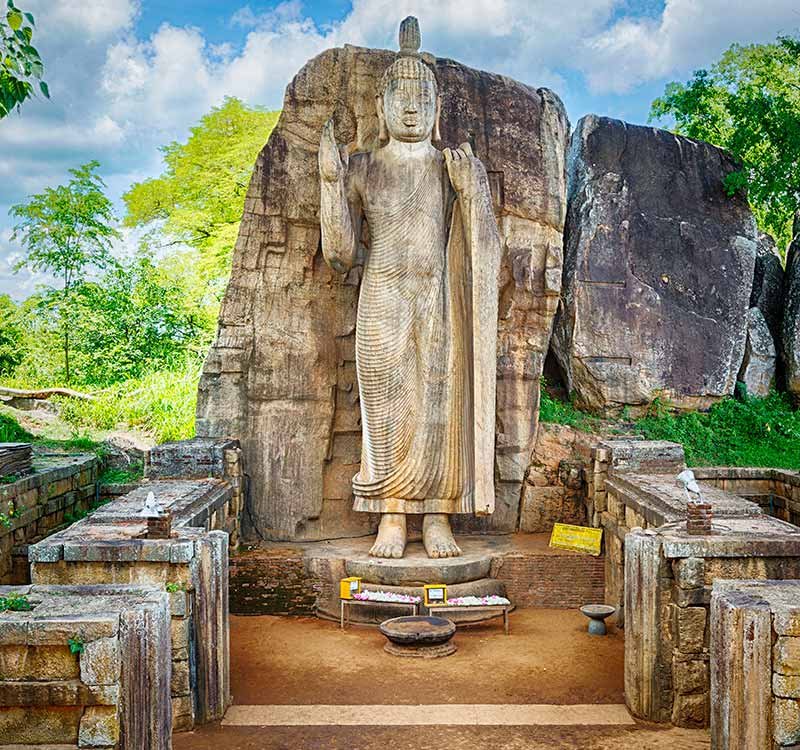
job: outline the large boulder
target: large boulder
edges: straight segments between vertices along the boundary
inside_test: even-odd
[[[750,307],[756,307],[760,309],[776,343],[780,342],[784,308],[784,270],[779,253],[771,236],[764,233],[759,233],[756,254],[753,283],[750,300]]]
[[[733,392],[743,356],[758,234],[744,195],[728,196],[722,180],[738,166],[720,149],[661,130],[631,125],[617,120],[590,115],[580,120],[571,140],[568,169],[568,212],[565,236],[563,309],[556,325],[554,351],[579,406],[598,411],[613,411],[623,406],[641,407],[660,395],[682,408],[702,408]]]
[[[743,382],[749,395],[764,397],[776,387],[776,364],[777,356],[775,342],[761,308],[753,307],[747,311],[747,331],[744,356],[738,379]]]
[[[359,150],[371,148],[379,135],[374,97],[383,71],[394,59],[394,52],[348,47],[328,50],[306,64],[287,88],[282,116],[256,163],[234,254],[232,274],[222,306],[218,334],[208,356],[200,383],[197,413],[197,435],[239,438],[250,480],[249,499],[243,522],[246,537],[285,540],[309,540],[362,534],[375,529],[376,518],[352,512],[351,481],[360,460],[360,411],[354,359],[354,336],[360,267],[343,276],[330,270],[321,257],[317,149],[323,124],[334,115],[338,141]],[[435,72],[442,97],[442,147],[469,141],[487,168],[505,252],[499,287],[500,312],[498,358],[496,479],[497,509],[490,521],[465,521],[461,528],[510,531],[516,527],[523,478],[533,449],[539,398],[539,381],[560,293],[563,225],[566,207],[565,158],[569,126],[562,103],[553,93],[427,55],[425,59]]]
[[[750,395],[765,396],[777,386],[782,369],[780,349],[784,294],[784,270],[773,239],[768,234],[760,233],[757,245],[753,283],[747,316],[747,330],[744,356],[738,378],[745,386]]]
[[[794,216],[793,241],[788,249],[786,267],[784,312],[781,336],[782,350],[784,359],[786,388],[796,401],[800,402],[800,209]]]

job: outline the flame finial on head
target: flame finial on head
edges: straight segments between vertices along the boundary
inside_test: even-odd
[[[384,92],[389,81],[404,78],[430,82],[436,85],[434,74],[428,66],[423,63],[419,51],[421,40],[419,23],[416,17],[410,16],[401,21],[399,35],[400,50],[394,63],[384,72],[379,89],[379,95]]]
[[[417,18],[412,16],[408,16],[401,22],[399,32],[399,37],[400,55],[407,56],[418,56],[421,43],[421,37],[419,23]]]

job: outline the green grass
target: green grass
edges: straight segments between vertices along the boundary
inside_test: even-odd
[[[14,417],[5,413],[0,413],[0,442],[33,442],[34,436],[22,427]]]
[[[61,418],[74,427],[107,430],[132,428],[143,431],[153,436],[158,443],[193,437],[197,389],[200,373],[200,364],[196,363],[180,372],[153,372],[140,379],[127,381],[95,394],[96,398],[90,402],[61,397],[57,399]]]
[[[102,485],[119,484],[126,484],[139,481],[143,476],[143,466],[141,462],[133,462],[128,468],[110,467],[104,470],[99,477],[99,483]]]
[[[577,409],[572,402],[565,402],[552,397],[546,390],[546,384],[543,378],[541,384],[541,393],[539,421],[566,425],[590,432],[600,423],[599,419],[590,414]]]
[[[656,404],[652,414],[637,421],[635,427],[648,439],[658,439],[674,441],[683,444],[688,465],[761,466],[800,470],[800,411],[793,409],[787,397],[782,394],[774,393],[764,398],[747,397],[740,399],[728,398],[715,405],[706,413],[693,412],[673,414],[660,404]]]
[[[577,409],[573,404],[560,401],[549,396],[543,388],[541,402],[540,421],[569,425],[585,431],[622,432],[642,434],[646,439],[678,442],[684,446],[688,466],[760,466],[800,470],[800,410],[793,409],[785,394],[774,393],[765,398],[747,397],[725,399],[712,407],[708,412],[677,412],[661,399],[656,399],[650,406],[647,416],[632,422],[625,411],[618,419],[616,426],[609,420],[601,420]]]

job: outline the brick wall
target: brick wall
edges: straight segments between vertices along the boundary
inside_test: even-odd
[[[314,615],[317,595],[314,581],[304,566],[302,550],[297,548],[248,549],[230,559],[230,613],[244,615]]]
[[[505,584],[508,597],[518,607],[545,608],[576,608],[588,603],[603,603],[605,582],[603,558],[570,552],[558,553],[530,553],[510,554],[497,561],[491,575]]]

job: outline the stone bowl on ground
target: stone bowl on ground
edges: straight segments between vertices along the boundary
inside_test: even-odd
[[[589,618],[588,630],[589,634],[596,635],[606,635],[607,629],[604,620],[616,611],[615,607],[603,604],[589,604],[581,607],[580,610],[582,614]]]
[[[431,616],[408,616],[389,619],[380,624],[379,629],[388,640],[385,649],[388,653],[399,656],[422,658],[436,658],[453,654],[457,649],[451,640],[456,631],[456,625],[449,619]]]

